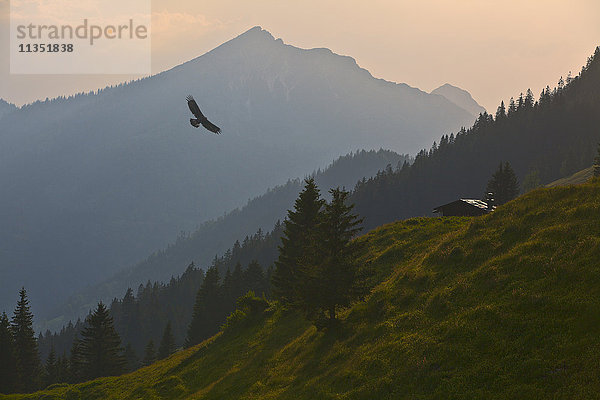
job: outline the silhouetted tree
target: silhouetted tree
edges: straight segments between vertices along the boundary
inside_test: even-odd
[[[501,162],[496,171],[495,171],[487,185],[486,193],[493,193],[496,206],[497,205],[501,205],[515,198],[519,192],[519,187],[516,175],[508,162],[502,164]]]
[[[70,381],[69,380],[69,360],[66,354],[66,352],[64,352],[61,356],[57,358],[57,382],[61,383]]]
[[[17,391],[22,392],[30,392],[35,390],[39,387],[40,367],[40,361],[35,337],[33,327],[33,315],[30,311],[29,302],[27,298],[26,290],[22,288],[19,293],[20,298],[17,304],[11,323],[11,327],[16,359],[15,368],[17,372]]]
[[[9,321],[5,311],[0,318],[0,393],[6,394],[14,392],[16,388],[17,373],[15,369],[16,361],[14,343]]]
[[[58,362],[55,351],[53,346],[52,346],[44,367],[45,371],[44,382],[45,386],[58,382],[59,376],[59,369]]]
[[[279,249],[279,256],[276,262],[272,280],[274,296],[285,304],[307,306],[307,295],[314,299],[314,296],[310,296],[310,285],[306,269],[315,265],[317,261],[316,244],[317,240],[316,236],[317,228],[320,222],[321,211],[324,201],[320,198],[320,194],[313,178],[305,179],[305,185],[303,190],[299,195],[294,204],[294,210],[289,210],[284,225],[283,235]]]
[[[317,266],[315,282],[318,286],[319,307],[324,311],[328,312],[330,320],[336,320],[336,309],[341,306],[347,306],[362,294],[361,285],[358,274],[357,258],[360,251],[359,245],[352,239],[362,229],[358,226],[363,222],[357,215],[352,213],[354,205],[346,204],[349,192],[338,188],[330,191],[332,198],[330,202],[325,204],[319,228],[320,241],[318,243],[320,261]]]
[[[495,117],[496,121],[498,121],[502,120],[506,118],[506,110],[505,105],[503,100],[497,110]]]
[[[197,294],[191,322],[188,329],[188,334],[186,340],[186,346],[189,347],[197,344],[216,333],[226,317],[220,310],[222,306],[221,297],[221,292],[219,284],[219,275],[216,265],[207,270],[204,280]]]
[[[262,296],[266,291],[265,282],[265,278],[263,269],[257,261],[253,259],[247,267],[243,274],[244,289],[243,292],[247,291],[252,290],[260,296]]]
[[[81,341],[78,337],[74,337],[70,352],[69,365],[69,382],[72,383],[81,382],[84,378],[84,362],[81,345]]]
[[[115,330],[113,324],[113,320],[104,304],[100,302],[95,310],[87,319],[87,325],[83,330],[81,334],[82,338],[80,345],[85,377],[90,380],[97,377],[118,375],[122,373],[125,365],[125,361],[121,353],[120,345],[121,341],[119,336]]]
[[[125,368],[127,372],[130,372],[135,370],[139,368],[140,364],[139,359],[136,354],[135,351],[132,346],[131,343],[128,343],[125,348],[123,355],[126,365],[125,363]]]
[[[143,366],[147,366],[152,364],[157,361],[157,356],[155,348],[154,342],[151,338],[147,344],[145,349],[143,361],[142,362]]]
[[[170,320],[165,327],[159,347],[158,352],[158,358],[163,359],[169,356],[175,352],[176,348],[175,340],[172,333]]]

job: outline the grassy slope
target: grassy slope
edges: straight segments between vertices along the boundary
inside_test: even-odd
[[[600,197],[600,180],[590,184],[536,190],[486,216],[472,219],[415,219],[383,226],[360,239],[368,244],[364,264],[378,272],[374,279],[380,282],[367,300],[342,313],[343,325],[335,331],[319,332],[296,314],[275,309],[235,329],[229,329],[197,347],[177,353],[168,359],[128,375],[35,393],[28,399],[46,395],[71,398],[134,398],[271,399],[448,399],[545,398],[588,399],[600,397]]]
[[[594,166],[587,168],[576,173],[568,177],[562,178],[552,182],[546,185],[546,187],[550,187],[571,185],[580,184],[584,183],[588,181],[593,177]]]

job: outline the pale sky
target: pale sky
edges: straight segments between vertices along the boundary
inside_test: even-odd
[[[198,56],[254,26],[259,25],[287,43],[303,48],[326,47],[339,54],[352,56],[376,77],[403,83],[429,91],[445,83],[453,84],[469,91],[478,102],[493,113],[500,102],[531,88],[537,96],[545,85],[554,86],[561,75],[565,77],[571,70],[575,76],[600,42],[600,1],[596,0],[454,0],[395,0],[251,0],[155,0],[152,4],[152,71],[157,73]],[[29,76],[9,74],[8,43],[8,0],[0,0],[0,97],[18,105],[40,99],[95,89],[136,77],[115,75],[97,76]],[[60,0],[36,0],[44,3]]]

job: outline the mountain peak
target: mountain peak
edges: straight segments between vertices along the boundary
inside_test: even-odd
[[[232,40],[263,40],[274,41],[275,39],[271,33],[264,29],[260,26],[254,26],[245,32],[241,34]]]
[[[442,96],[451,102],[467,111],[476,117],[481,113],[486,112],[485,108],[478,104],[473,98],[469,92],[465,90],[447,83],[432,91],[431,94]]]

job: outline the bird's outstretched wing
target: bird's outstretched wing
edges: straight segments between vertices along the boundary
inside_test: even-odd
[[[204,119],[206,118],[202,113],[193,97],[189,94],[186,98],[187,102],[188,102],[188,106],[190,110],[195,117],[199,119]]]
[[[221,133],[221,129],[217,126],[210,122],[208,119],[204,118],[202,119],[200,119],[200,124],[201,123],[203,127],[212,132],[216,134],[220,134]]]

